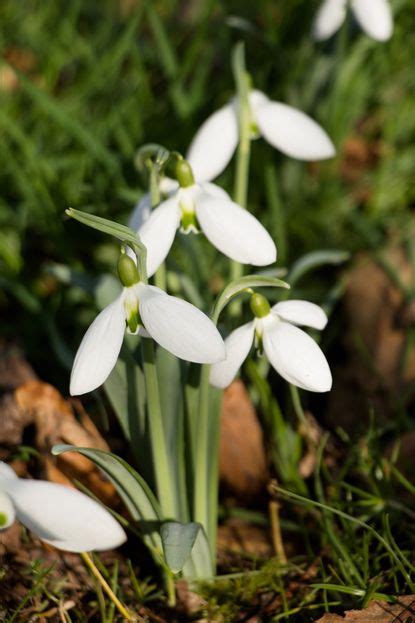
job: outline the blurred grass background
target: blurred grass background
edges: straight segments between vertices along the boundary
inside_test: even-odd
[[[324,248],[335,248],[352,251],[382,248],[391,235],[409,237],[415,196],[415,72],[412,64],[415,53],[415,5],[413,0],[392,0],[396,33],[385,45],[369,40],[350,19],[342,34],[323,44],[311,41],[310,28],[319,2],[308,0],[262,0],[252,3],[212,0],[160,1],[119,0],[55,2],[3,0],[0,5],[0,286],[1,334],[24,345],[30,359],[46,379],[62,385],[80,335],[95,313],[93,298],[83,288],[68,287],[69,282],[91,287],[90,277],[113,270],[116,248],[108,240],[65,219],[64,210],[68,205],[123,222],[145,188],[134,166],[135,150],[148,141],[184,152],[200,123],[234,93],[230,59],[232,47],[239,40],[246,41],[247,65],[256,86],[271,97],[299,107],[317,119],[328,130],[338,149],[338,157],[330,162],[307,165],[282,156],[260,139],[253,146],[249,207],[268,227],[279,245],[279,266],[289,265],[304,253]],[[232,164],[219,181],[231,193],[233,185]],[[210,276],[220,275],[225,261],[214,257]],[[322,287],[332,288],[331,273]]]

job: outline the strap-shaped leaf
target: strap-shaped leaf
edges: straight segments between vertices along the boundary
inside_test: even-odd
[[[52,454],[57,455],[67,452],[77,452],[93,461],[106,475],[116,488],[120,496],[126,505],[133,519],[137,521],[139,526],[143,533],[145,542],[148,546],[161,552],[162,546],[159,531],[160,523],[163,519],[159,504],[154,495],[142,477],[121,458],[111,453],[102,450],[83,448],[65,444],[60,444],[52,447]]]
[[[104,218],[71,208],[69,208],[64,212],[69,216],[82,223],[92,228],[112,236],[124,243],[128,243],[137,254],[140,275],[146,276],[146,260],[147,252],[146,248],[134,231],[128,227]]]
[[[187,523],[173,522],[166,522],[161,527],[160,533],[166,562],[173,573],[179,573],[190,556],[199,531],[202,527],[201,524],[194,522]]]
[[[287,278],[292,286],[308,272],[325,265],[338,265],[348,260],[350,256],[348,252],[340,250],[321,250],[309,253],[303,256],[296,261],[290,270]]]
[[[192,549],[190,557],[188,558],[183,567],[183,575],[188,579],[202,579],[213,578],[215,571],[214,564],[212,560],[209,544],[204,530],[201,528],[197,533],[196,539]]]

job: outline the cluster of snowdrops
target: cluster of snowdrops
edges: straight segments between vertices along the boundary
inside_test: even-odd
[[[300,326],[323,330],[327,322],[326,313],[317,304],[302,300],[283,300],[272,306],[255,286],[288,287],[277,279],[261,277],[260,271],[245,275],[242,266],[269,267],[277,261],[277,249],[274,241],[260,222],[246,209],[247,175],[246,151],[240,150],[242,144],[249,150],[250,141],[260,137],[287,156],[304,161],[324,160],[334,156],[335,148],[323,128],[303,112],[283,103],[272,101],[262,92],[253,88],[251,79],[242,68],[235,98],[209,117],[196,134],[185,157],[169,151],[161,166],[155,167],[151,190],[139,202],[131,216],[128,228],[74,211],[71,216],[117,238],[121,242],[118,272],[121,288],[114,301],[102,310],[86,332],[74,360],[69,393],[79,395],[95,390],[107,380],[118,360],[126,331],[145,341],[155,342],[177,358],[203,366],[199,390],[205,403],[210,386],[222,389],[230,384],[253,347],[266,358],[279,375],[296,387],[314,392],[326,392],[331,389],[332,381],[329,365],[319,346]],[[83,493],[57,484],[18,478],[10,467],[3,463],[0,467],[0,523],[5,529],[17,518],[40,538],[60,549],[78,552],[108,549],[119,545],[127,539],[124,530],[109,511]],[[185,235],[201,234],[236,267],[217,314],[209,316],[185,300],[170,295],[149,281],[165,262],[178,232]],[[196,443],[196,480],[199,484],[187,515],[187,523],[175,514],[175,505],[166,474],[157,481],[158,461],[163,459],[154,446],[155,491],[164,519],[176,527],[174,534],[188,541],[176,571],[182,568],[197,539],[195,525],[210,536],[207,504],[203,497],[206,490],[206,465],[202,465],[207,443],[203,438],[206,422],[201,422]],[[316,17],[313,34],[320,40],[330,37],[340,28],[349,5],[357,21],[368,35],[380,41],[386,41],[392,34],[391,8],[386,0],[325,0]],[[218,315],[232,298],[243,293],[249,295],[251,320],[235,327],[224,340],[217,327]],[[246,169],[241,191],[235,201],[220,187],[212,182],[228,165],[236,151],[238,159],[245,158]],[[157,389],[148,389],[149,417],[156,418]],[[173,537],[171,532],[168,539],[161,542],[168,560],[168,545]],[[162,423],[158,421],[158,444],[163,443]],[[200,416],[196,406],[193,416],[197,423]],[[215,539],[209,539],[211,549]]]

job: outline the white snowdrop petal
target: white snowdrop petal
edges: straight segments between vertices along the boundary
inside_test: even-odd
[[[125,329],[125,315],[123,303],[124,292],[116,300],[101,311],[85,333],[76,355],[72,370],[70,382],[70,395],[80,395],[92,391],[101,385],[107,378],[115,365],[122,345]]]
[[[6,463],[1,461],[0,462],[0,487],[1,489],[1,484],[4,479],[17,479],[18,477],[13,468]]]
[[[202,182],[198,185],[203,194],[211,195],[217,198],[222,199],[231,200],[229,194],[223,189],[217,185],[213,183],[209,182]]]
[[[214,198],[205,194],[197,199],[196,206],[197,218],[204,233],[210,242],[224,254],[234,260],[242,263],[262,266],[270,264],[276,261],[276,247],[269,233],[253,215],[232,201]]]
[[[0,489],[0,530],[6,529],[12,525],[14,521],[15,517],[15,510],[12,502],[8,494],[4,490]]]
[[[271,145],[290,157],[306,161],[323,160],[335,156],[335,149],[332,142],[327,134],[320,125],[302,111],[282,103],[270,101],[258,107],[256,113],[257,122],[262,135]]]
[[[198,363],[215,363],[225,357],[225,349],[223,341],[217,329],[211,320],[202,312],[194,306],[181,299],[168,295],[157,287],[140,285],[137,288],[140,314],[145,328],[154,340],[167,350],[178,357],[185,360]]]
[[[179,187],[177,180],[167,177],[163,177],[160,181],[160,192],[164,195],[170,195],[177,191]]]
[[[393,19],[390,5],[388,0],[351,0],[351,7],[360,25],[367,35],[378,41],[387,41],[392,36],[393,28]]]
[[[210,373],[210,384],[218,388],[225,388],[233,381],[240,367],[246,358],[252,346],[254,335],[254,321],[240,327],[231,333],[225,340],[226,357],[224,360],[212,365]]]
[[[137,231],[149,217],[151,213],[151,197],[149,192],[143,195],[134,208],[129,218],[128,225],[132,230]]]
[[[296,325],[301,325],[310,327],[321,330],[325,328],[328,320],[326,314],[322,308],[315,304],[307,301],[299,300],[286,300],[278,303],[272,307],[272,311],[278,314],[279,317]]]
[[[125,531],[105,508],[78,490],[61,485],[44,481],[18,479],[10,480],[3,481],[2,486],[12,500],[15,508],[17,519],[42,540],[62,550],[76,552],[111,549],[120,545],[126,540]]]
[[[166,258],[171,247],[180,221],[179,197],[176,192],[173,196],[163,202],[156,208],[151,213],[149,217],[138,231],[142,243],[146,246],[147,252],[147,269],[148,277],[153,275]]]
[[[325,356],[314,340],[306,333],[294,325],[278,319],[271,314],[266,318],[262,320],[263,332],[263,344],[265,352],[271,364],[282,377],[289,382],[301,388],[315,392],[328,392],[332,385],[332,376]]]
[[[187,154],[187,159],[192,167],[195,178],[198,182],[206,181],[210,181],[222,173],[229,163],[236,149],[238,142],[238,124],[233,102],[221,108],[211,115],[202,125],[197,132],[192,141]]]
[[[346,15],[346,0],[324,0],[316,16],[313,26],[313,35],[316,40],[325,40],[329,38],[341,27]]]

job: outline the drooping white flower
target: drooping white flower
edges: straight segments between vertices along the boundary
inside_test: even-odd
[[[334,156],[336,150],[326,132],[312,119],[301,111],[286,104],[270,100],[264,93],[258,90],[252,90],[249,95],[252,138],[262,137],[274,147],[292,158],[307,161],[323,160]],[[192,167],[196,179],[200,181],[209,181],[221,174],[230,161],[237,147],[239,138],[238,117],[238,100],[235,98],[210,116],[201,126],[193,139],[186,157]]]
[[[276,261],[276,247],[270,235],[254,216],[231,200],[228,194],[221,188],[211,183],[195,183],[189,186],[177,188],[169,197],[153,210],[138,230],[139,237],[147,249],[147,275],[152,276],[165,259],[173,243],[176,232],[179,227],[185,233],[202,231],[210,242],[225,255],[238,262],[260,266],[268,265]]]
[[[122,527],[104,507],[78,490],[46,481],[18,478],[12,468],[0,461],[0,529],[5,529],[13,523],[15,517],[39,538],[59,549],[72,552],[83,552],[112,549],[126,541],[126,535]]]
[[[348,5],[349,5],[360,26],[369,37],[382,42],[386,41],[391,37],[393,30],[393,19],[390,5],[388,0],[324,0],[318,12],[314,23],[313,30],[314,37],[318,40],[324,40],[330,38],[341,26],[345,19]]]
[[[270,363],[283,378],[293,385],[314,392],[326,392],[331,389],[332,381],[331,373],[325,356],[314,340],[296,325],[306,326],[322,330],[328,321],[326,315],[320,307],[307,301],[295,300],[280,302],[271,308],[262,295],[254,294],[251,299],[251,307],[255,315],[255,319],[232,332],[225,341],[226,359],[213,365],[211,369],[210,380],[211,384],[219,388],[225,388],[231,383],[241,365],[248,355],[254,342],[263,349]]]
[[[134,260],[123,254],[119,260],[132,278],[123,281],[119,263],[119,272],[124,287],[120,295],[99,314],[87,330],[77,352],[72,369],[70,384],[70,395],[80,395],[96,389],[106,380],[115,365],[122,346],[126,325],[132,333],[138,332],[144,337],[150,337],[179,358],[198,363],[213,363],[223,359],[225,354],[223,341],[216,327],[208,317],[197,308],[181,299],[168,295],[162,290],[156,287],[147,285],[139,281]]]

